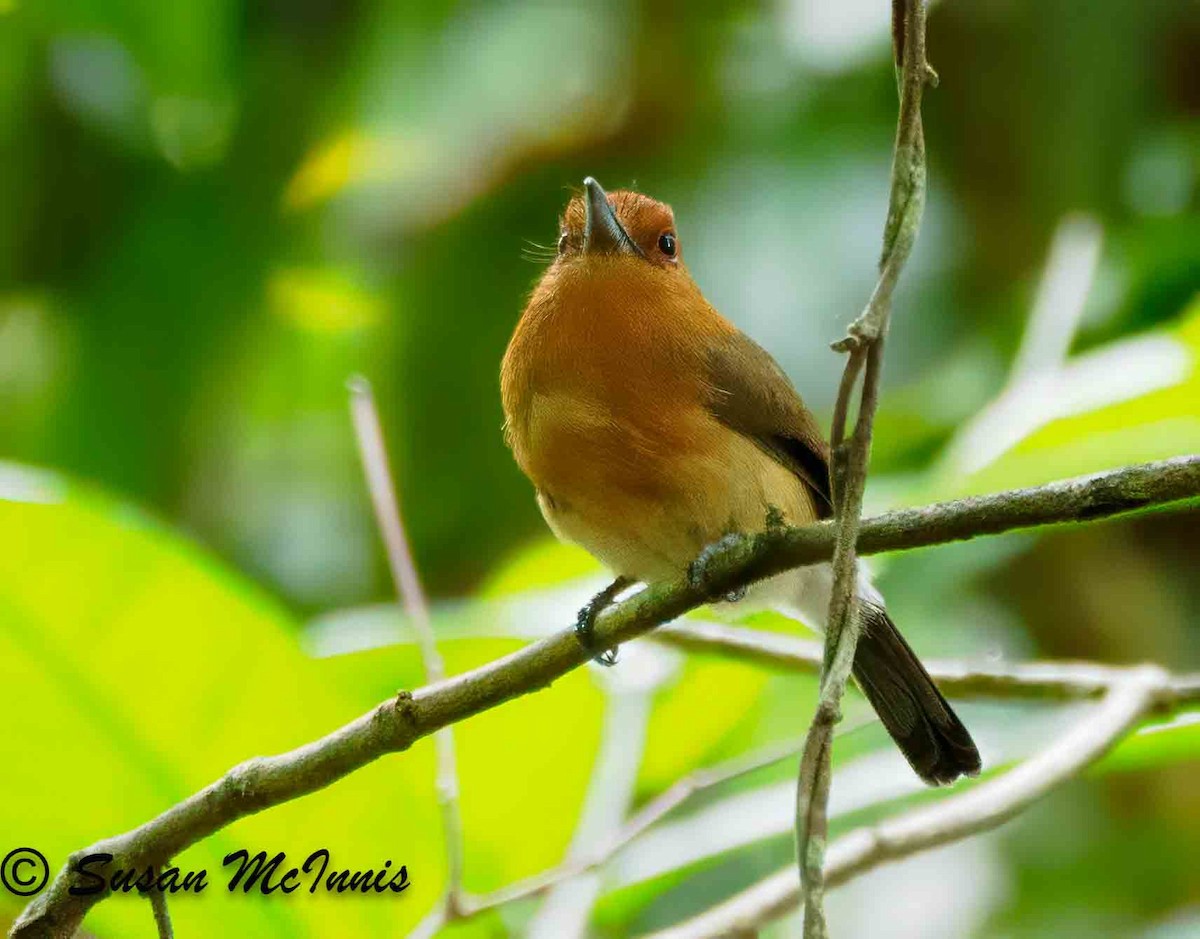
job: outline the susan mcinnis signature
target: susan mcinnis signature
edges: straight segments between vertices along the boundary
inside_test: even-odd
[[[333,864],[329,850],[325,848],[314,849],[298,866],[290,863],[282,850],[269,857],[265,850],[252,855],[244,848],[227,854],[223,859],[221,881],[228,892],[255,893],[268,896],[289,895],[297,892],[341,894],[354,893],[367,896],[397,896],[411,885],[406,865],[394,866],[391,858],[372,868],[353,869]],[[107,892],[148,894],[153,892],[201,894],[211,885],[207,869],[183,870],[174,866],[163,867],[125,868],[114,866],[114,854],[94,853],[78,859],[71,867],[72,881],[68,891],[74,896],[84,896]]]

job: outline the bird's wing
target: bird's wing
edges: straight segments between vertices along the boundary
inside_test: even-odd
[[[813,501],[821,519],[832,514],[829,474],[829,449],[814,419],[782,369],[764,349],[739,330],[724,336],[711,348],[707,360],[709,391],[708,408],[715,417],[728,427],[752,440],[769,455],[800,478],[815,495]]]

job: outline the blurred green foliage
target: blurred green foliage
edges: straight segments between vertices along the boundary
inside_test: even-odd
[[[23,717],[3,738],[2,838],[40,846],[51,858],[144,820],[249,756],[310,740],[421,677],[418,658],[389,610],[356,608],[391,597],[348,420],[344,379],[360,372],[375,382],[421,573],[442,604],[436,620],[451,671],[477,666],[566,621],[599,572],[578,550],[553,547],[500,434],[497,364],[537,268],[520,257],[530,243],[553,245],[567,189],[592,173],[611,189],[633,184],[675,205],[688,266],[719,309],[772,350],[819,413],[827,414],[842,363],[827,349],[869,294],[882,224],[896,103],[883,0],[723,2],[699,10],[672,3],[171,0],[0,0],[0,522],[0,680]],[[928,218],[898,298],[868,500],[874,508],[989,490],[1200,450],[1200,17],[1191,1],[945,0],[930,17],[929,53],[943,80],[926,104],[931,190]],[[863,911],[888,910],[894,936],[1200,936],[1200,881],[1184,875],[1200,841],[1195,722],[1136,736],[1096,772],[997,835],[863,880],[834,897],[843,935],[876,935]],[[619,677],[584,672],[459,727],[469,889],[488,890],[556,863],[572,843],[601,745],[618,712],[646,710],[627,730],[639,804],[691,770],[799,733],[811,706],[812,684],[712,659],[629,649]],[[922,652],[969,657],[1058,656],[1200,668],[1200,532],[1194,511],[879,558],[879,580],[898,620]],[[216,870],[225,851],[253,843],[303,856],[320,842],[348,863],[409,862],[415,885],[400,903],[264,902],[210,895],[173,904],[180,935],[377,936],[415,922],[437,895],[442,861],[428,741],[302,801],[243,821],[177,861]],[[781,765],[706,794],[604,870],[594,928],[614,937],[677,920],[787,860],[791,847],[776,820],[792,767]],[[1078,212],[1099,224],[1101,254],[1068,360],[1013,423],[1013,442],[985,458],[964,442],[1004,397],[1054,231]],[[916,791],[876,725],[839,742],[842,827]],[[1028,752],[1057,717],[1034,708],[969,707],[992,763]],[[141,903],[113,900],[87,921],[95,936],[143,933],[149,922]],[[540,909],[527,903],[453,932],[492,936],[535,930]],[[925,919],[915,931],[902,913],[917,897]]]

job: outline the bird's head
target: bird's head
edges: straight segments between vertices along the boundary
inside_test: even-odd
[[[640,193],[624,190],[607,194],[593,177],[584,180],[584,189],[571,199],[561,219],[557,263],[587,263],[602,259],[635,262],[668,270],[679,269],[681,253],[673,212],[669,206]]]
[[[506,353],[501,380],[509,411],[523,413],[533,400],[531,389],[597,382],[609,387],[624,383],[632,375],[672,375],[680,362],[696,362],[716,337],[734,330],[706,300],[683,263],[673,212],[668,205],[634,191],[607,192],[590,176],[561,215],[557,256],[534,285]]]
[[[563,343],[575,342],[568,325],[575,322],[589,337],[607,329],[609,336],[620,335],[625,326],[655,322],[667,327],[713,320],[714,315],[683,263],[672,208],[645,195],[631,191],[606,192],[594,178],[586,178],[583,190],[570,200],[561,218],[557,256],[533,289],[524,317],[528,324],[552,322]]]

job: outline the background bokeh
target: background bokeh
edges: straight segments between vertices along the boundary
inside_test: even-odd
[[[636,186],[674,205],[687,264],[713,303],[775,354],[825,422],[842,363],[828,348],[869,296],[884,213],[896,106],[885,0],[783,0],[777,3],[407,3],[400,0],[0,0],[0,610],[0,684],[33,718],[5,741],[0,840],[43,845],[52,857],[143,820],[245,757],[302,743],[421,676],[406,630],[382,604],[392,595],[348,419],[345,378],[359,372],[374,382],[414,548],[455,671],[482,662],[564,622],[598,575],[576,552],[549,547],[529,489],[503,446],[497,375],[501,354],[539,267],[522,254],[557,240],[557,212],[587,173],[611,189]],[[1032,483],[1200,449],[1200,12],[1191,0],[945,0],[931,12],[928,50],[942,82],[926,99],[931,194],[924,228],[898,297],[867,502],[872,509]],[[1153,753],[1150,746],[1069,787],[999,833],[873,874],[832,899],[838,936],[1200,937],[1200,738]],[[811,708],[811,682],[649,649],[628,655],[624,678],[580,672],[541,695],[468,722],[461,731],[469,887],[484,890],[554,863],[571,842],[601,740],[629,732],[634,805],[692,769],[801,732]],[[881,558],[879,580],[901,625],[922,653],[978,659],[1057,657],[1200,668],[1200,517],[1192,510]],[[233,903],[218,895],[175,904],[183,935],[379,936],[429,908],[442,862],[425,744],[319,795],[232,828],[193,862],[218,868],[221,854],[251,837],[301,853],[333,838],[358,865],[403,854],[417,884],[399,914],[380,903]],[[787,765],[730,786],[603,874],[591,927],[599,936],[628,936],[695,911],[787,860]],[[846,735],[846,756],[883,761],[848,768],[846,824],[903,795],[878,782],[906,773],[876,727]],[[1072,715],[1057,710],[971,705],[988,756],[1019,756]],[[458,933],[573,936],[551,908],[528,904]],[[137,901],[111,900],[88,923],[97,937],[149,928]],[[704,837],[739,825],[758,834],[713,846]],[[87,799],[69,781],[82,765],[92,788]],[[20,908],[0,895],[0,919]]]

